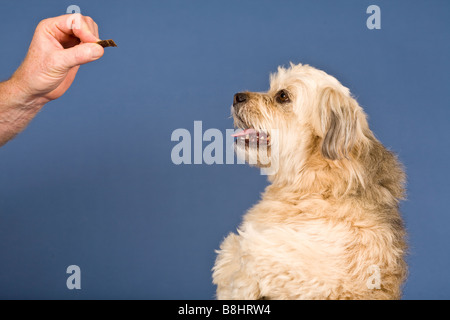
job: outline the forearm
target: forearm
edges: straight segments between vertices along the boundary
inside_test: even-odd
[[[1,147],[23,130],[39,111],[45,103],[42,99],[36,99],[26,94],[15,81],[14,79],[12,79],[0,83],[0,145]]]

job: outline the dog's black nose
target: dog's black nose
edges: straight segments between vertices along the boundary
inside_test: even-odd
[[[239,105],[238,104],[246,102],[248,99],[248,94],[244,93],[237,93],[234,95],[233,106]]]

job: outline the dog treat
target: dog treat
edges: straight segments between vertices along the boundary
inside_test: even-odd
[[[109,40],[102,40],[97,42],[97,44],[101,45],[103,48],[108,47],[117,47],[116,43],[111,39],[107,39]]]

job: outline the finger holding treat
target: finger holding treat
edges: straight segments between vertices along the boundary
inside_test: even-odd
[[[113,40],[100,40],[98,26],[92,18],[78,14],[68,14],[43,20],[37,26],[26,56],[20,67],[16,71],[9,80],[0,83],[0,134],[0,146],[4,144],[11,139],[24,128],[46,103],[63,95],[72,84],[80,65],[95,61],[104,55],[104,47],[117,46]]]
[[[96,43],[99,39],[98,34],[98,27],[92,18],[78,14],[69,14],[53,18],[46,19],[40,22],[35,31],[27,56],[22,64],[13,76],[12,79],[32,97],[44,103],[59,97],[69,88],[74,79],[80,65],[97,60],[104,54],[104,49]]]

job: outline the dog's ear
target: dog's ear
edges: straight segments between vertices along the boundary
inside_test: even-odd
[[[361,128],[367,123],[364,114],[361,108],[353,98],[348,93],[340,92],[333,88],[327,87],[320,92],[319,105],[322,134],[322,141],[321,152],[324,157],[331,160],[339,160],[348,157],[356,143],[365,138]]]

